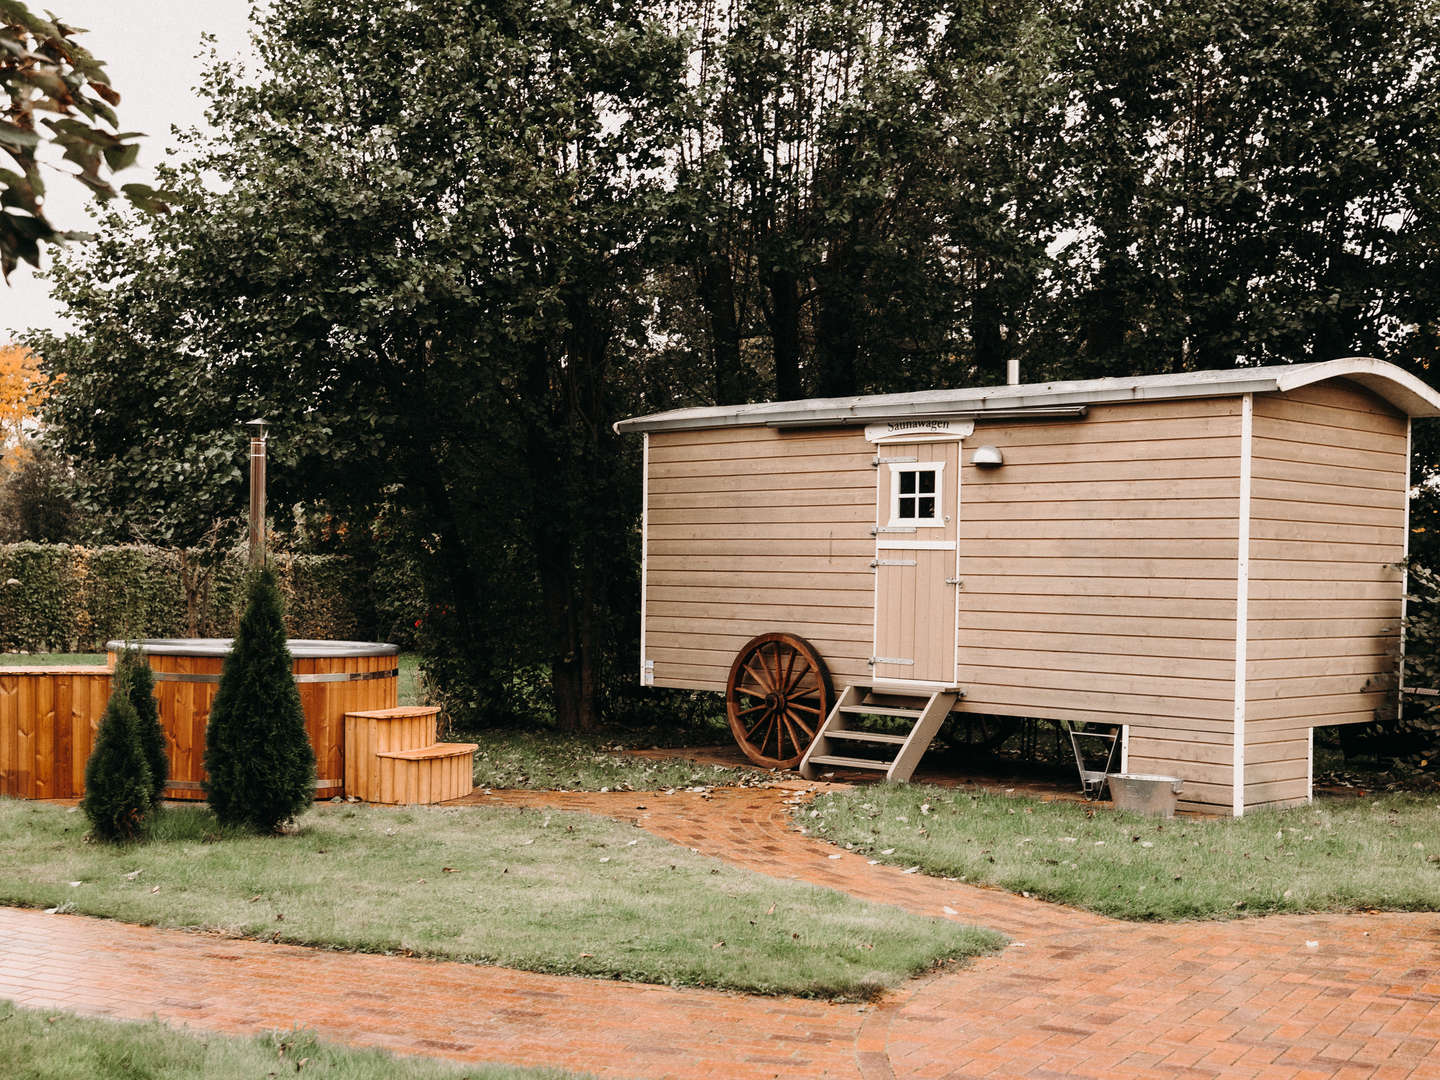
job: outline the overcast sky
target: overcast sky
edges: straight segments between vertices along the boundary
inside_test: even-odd
[[[204,126],[204,101],[193,90],[201,78],[201,34],[214,34],[222,55],[248,54],[248,0],[30,0],[32,10],[51,10],[66,23],[88,29],[78,40],[105,63],[112,86],[122,95],[118,113],[123,130],[145,132],[137,165],[116,175],[117,184],[150,181],[149,170],[173,143],[171,127]],[[62,322],[49,296],[48,285],[22,264],[6,286],[0,283],[0,344],[16,331],[31,328],[61,328]],[[62,228],[85,228],[87,221],[85,188],[46,170],[47,208],[51,222]]]

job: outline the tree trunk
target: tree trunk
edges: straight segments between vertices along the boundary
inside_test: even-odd
[[[992,278],[982,282],[977,280],[972,304],[971,329],[973,360],[982,384],[1004,385],[1008,376],[1006,347],[1001,328],[1001,315],[997,293],[1001,290],[998,282]]]
[[[848,396],[857,393],[857,365],[860,329],[859,320],[864,291],[857,285],[863,270],[834,253],[823,270],[818,294],[817,345],[818,371],[814,393],[820,397]]]
[[[527,429],[526,465],[530,471],[532,501],[529,533],[534,550],[546,625],[552,693],[557,723],[565,731],[592,732],[599,723],[596,676],[599,642],[597,638],[595,548],[585,522],[573,519],[572,507],[579,504],[577,488],[593,495],[599,485],[602,376],[609,331],[583,296],[571,296],[566,303],[571,330],[565,345],[565,365],[556,365],[544,344],[532,348],[527,371],[527,391],[536,414]]]
[[[735,299],[733,273],[728,258],[706,251],[696,264],[697,293],[708,317],[710,328],[715,404],[738,404],[747,400],[740,353],[740,328]]]
[[[797,280],[793,271],[774,266],[766,277],[770,302],[766,315],[773,341],[775,388],[777,400],[794,400],[804,396],[800,376],[800,306]]]

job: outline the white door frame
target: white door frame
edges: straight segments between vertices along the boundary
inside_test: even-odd
[[[887,425],[871,425],[866,428],[867,439],[876,444],[875,521],[875,561],[880,562],[882,551],[927,550],[953,548],[952,581],[959,582],[962,440],[973,432],[973,421],[941,421],[930,427]],[[905,464],[888,461],[889,457],[908,457],[912,455],[887,453],[887,448],[937,443],[954,444],[956,465],[952,479],[944,479],[949,469],[941,468],[937,482],[942,498],[941,513],[948,511],[955,525],[953,542],[918,539],[888,539],[884,530],[890,521],[890,500],[881,497],[893,480],[885,481],[894,466]],[[953,595],[950,642],[951,669],[948,681],[941,681],[872,675],[873,682],[911,689],[930,689],[955,685],[958,676],[959,586],[951,583]],[[877,564],[872,598],[872,660],[879,656],[878,621],[881,575]],[[922,535],[924,530],[916,529],[916,537]]]

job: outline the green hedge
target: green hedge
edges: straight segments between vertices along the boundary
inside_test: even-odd
[[[206,569],[194,554],[186,558],[179,551],[146,546],[86,547],[60,544],[0,544],[0,652],[100,652],[108,639],[233,635],[243,606],[244,558],[239,552]],[[277,555],[271,557],[285,599],[287,632],[294,638],[363,639],[374,633],[366,585],[349,561],[341,556]]]

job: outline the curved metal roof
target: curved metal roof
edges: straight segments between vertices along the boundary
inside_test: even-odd
[[[622,420],[613,426],[617,433],[662,431],[756,425],[785,426],[855,424],[884,419],[919,416],[969,417],[979,419],[1010,414],[1043,416],[1046,409],[1077,408],[1092,405],[1288,391],[1330,379],[1345,378],[1362,385],[1411,417],[1440,417],[1440,392],[1394,365],[1371,358],[1353,357],[1321,362],[1142,376],[763,403],[683,409]]]

